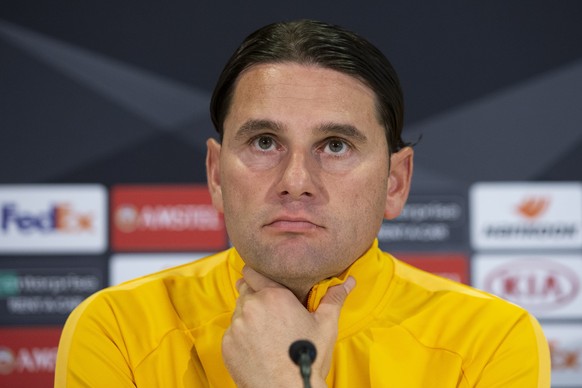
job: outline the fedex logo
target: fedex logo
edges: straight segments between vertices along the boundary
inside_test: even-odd
[[[101,185],[0,185],[0,252],[53,254],[54,253],[101,253],[106,249],[107,239],[106,227],[107,223],[107,192]]]
[[[582,325],[579,323],[543,323],[542,327],[550,348],[552,373],[551,380],[551,387],[580,387],[582,380]]]
[[[31,231],[46,232],[56,231],[63,232],[88,232],[92,230],[93,216],[89,214],[78,213],[70,204],[64,203],[53,205],[44,211],[36,212],[32,212],[21,209],[14,203],[8,203],[1,206],[0,219],[0,229],[5,232],[12,229],[24,232],[33,232]]]

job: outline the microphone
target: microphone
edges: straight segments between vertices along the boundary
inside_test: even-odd
[[[308,340],[297,340],[290,345],[289,350],[289,355],[295,364],[299,366],[301,375],[303,379],[304,384],[304,388],[311,388],[310,380],[311,372],[311,366],[314,361],[316,357],[317,353],[316,349],[313,343]]]

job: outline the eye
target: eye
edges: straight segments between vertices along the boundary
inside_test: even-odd
[[[252,142],[252,144],[257,148],[263,151],[266,151],[273,150],[276,145],[276,144],[273,138],[269,136],[263,136],[265,135],[255,138]]]
[[[349,149],[349,145],[344,141],[339,139],[330,139],[326,144],[324,150],[324,152],[329,153],[335,155],[342,155],[346,153]]]

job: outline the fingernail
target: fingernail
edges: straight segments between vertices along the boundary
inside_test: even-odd
[[[236,287],[237,291],[240,291],[240,287],[244,281],[244,280],[245,279],[241,278],[237,280],[235,284],[235,289]]]
[[[356,279],[351,276],[349,276],[343,284],[345,289],[347,293],[350,293],[355,286],[356,284]]]

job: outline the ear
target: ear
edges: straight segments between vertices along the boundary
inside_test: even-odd
[[[207,182],[213,205],[218,212],[224,213],[220,174],[220,157],[221,145],[213,138],[207,140],[207,149],[206,164]]]
[[[406,147],[391,155],[390,168],[390,175],[388,179],[387,195],[384,216],[387,219],[393,219],[399,216],[407,200],[410,188],[413,168],[413,149],[410,147]]]

